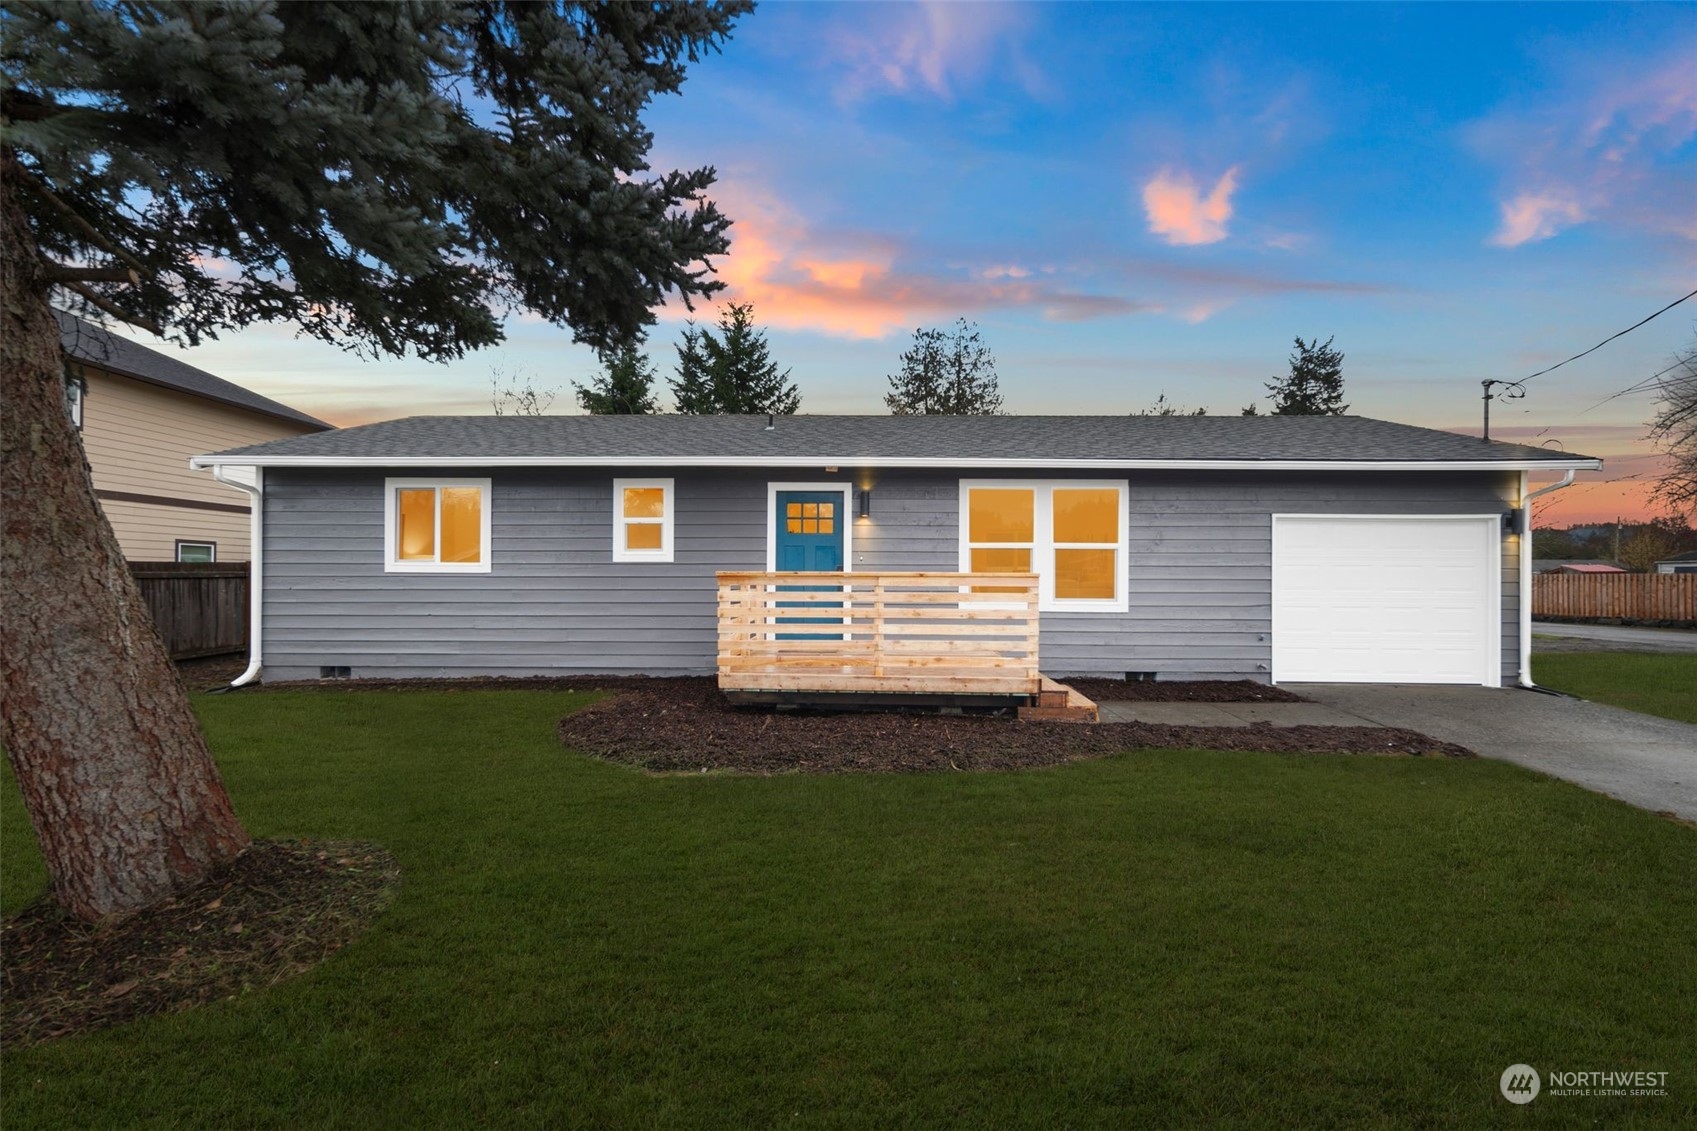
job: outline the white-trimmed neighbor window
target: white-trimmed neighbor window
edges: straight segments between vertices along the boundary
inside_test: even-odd
[[[961,481],[960,569],[972,572],[1036,572],[1039,576],[1039,608],[1045,611],[1124,611],[1127,607],[1128,498],[1127,481]]]
[[[385,480],[385,567],[387,572],[490,572],[490,479],[389,478]]]
[[[175,560],[179,563],[216,563],[216,542],[177,540],[175,544]]]
[[[613,482],[613,534],[612,557],[615,562],[671,562],[673,558],[674,524],[674,480],[669,478],[632,479],[616,478]]]

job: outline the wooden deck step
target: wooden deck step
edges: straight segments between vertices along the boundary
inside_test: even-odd
[[[1093,723],[1099,721],[1099,711],[1097,704],[1073,688],[1045,676],[1041,678],[1041,687],[1034,704],[1018,708],[1018,717],[1023,720],[1039,720],[1085,722]]]

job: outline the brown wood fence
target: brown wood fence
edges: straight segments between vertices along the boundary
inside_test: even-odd
[[[173,660],[243,651],[248,646],[249,570],[246,562],[216,563],[133,562],[129,563],[158,630]]]
[[[1574,574],[1553,572],[1536,575],[1533,581],[1533,615],[1540,617],[1619,619],[1697,623],[1697,574]]]

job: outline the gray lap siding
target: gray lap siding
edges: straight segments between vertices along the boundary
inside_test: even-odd
[[[1270,656],[1271,514],[1278,513],[1468,514],[1505,511],[1518,483],[1513,473],[1374,473],[1103,472],[1010,474],[987,471],[803,470],[455,469],[453,476],[491,477],[492,572],[485,574],[385,573],[383,538],[383,471],[269,469],[266,474],[264,553],[264,660],[267,679],[316,678],[322,666],[347,666],[356,677],[598,673],[705,674],[715,667],[715,570],[766,568],[768,482],[852,482],[873,487],[872,517],[853,522],[853,568],[869,570],[956,570],[960,478],[1126,478],[1131,486],[1127,613],[1042,614],[1043,669],[1057,675],[1155,670],[1164,677],[1215,675],[1266,679]],[[612,479],[655,474],[675,479],[675,551],[672,563],[612,562]],[[1518,611],[1513,541],[1503,539],[1502,610],[1504,680],[1516,672]]]

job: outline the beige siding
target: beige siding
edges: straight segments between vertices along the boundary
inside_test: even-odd
[[[132,560],[173,560],[176,540],[216,541],[219,561],[241,561],[250,557],[247,514],[194,507],[194,502],[246,507],[248,495],[215,481],[209,472],[189,470],[190,456],[304,434],[313,428],[109,373],[85,364],[81,369],[87,385],[82,435],[96,490],[171,499],[187,505],[168,505],[104,498],[100,501],[127,557]]]
[[[134,503],[120,500],[100,499],[101,506],[118,536],[126,558],[132,561],[172,561],[175,557],[177,540],[216,543],[216,559],[221,562],[247,561],[250,556],[249,515]]]

